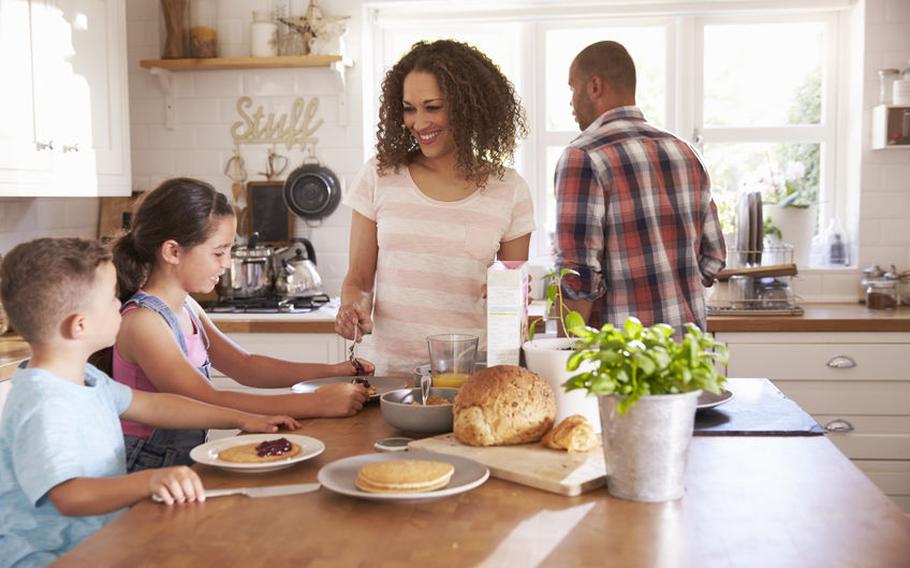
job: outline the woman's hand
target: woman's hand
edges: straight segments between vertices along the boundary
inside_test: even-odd
[[[360,411],[368,398],[368,392],[364,385],[348,383],[336,383],[319,388],[312,396],[319,397],[320,415],[326,417],[342,417],[351,416]]]
[[[373,327],[373,323],[371,317],[371,308],[368,297],[361,301],[356,303],[341,305],[338,311],[335,322],[335,331],[347,340],[355,340],[355,326],[359,326],[359,330],[356,335],[358,343],[364,334],[372,333]]]
[[[375,365],[368,360],[357,357],[355,359],[359,362],[362,367],[362,372],[355,367],[350,361],[344,361],[334,365],[335,371],[333,376],[362,376],[373,375],[375,371]]]
[[[149,491],[152,496],[157,495],[166,505],[196,501],[205,501],[205,494],[201,480],[195,471],[185,466],[177,466],[153,470],[149,479]]]
[[[277,432],[280,426],[282,426],[289,430],[296,430],[300,428],[299,422],[290,416],[282,415],[274,415],[270,416],[255,414],[243,413],[238,423],[238,427],[245,432],[252,433],[270,433]]]

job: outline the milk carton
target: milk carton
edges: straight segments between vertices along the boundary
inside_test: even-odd
[[[497,261],[488,268],[487,277],[487,365],[491,366],[503,364],[518,365],[522,344],[527,338],[528,273],[526,261]]]

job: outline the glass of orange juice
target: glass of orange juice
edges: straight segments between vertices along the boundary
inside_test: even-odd
[[[430,369],[433,379],[433,387],[460,387],[473,372],[479,339],[477,336],[462,334],[442,334],[427,337],[430,362]]]

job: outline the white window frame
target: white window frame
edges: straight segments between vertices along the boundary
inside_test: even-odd
[[[689,63],[688,71],[692,79],[683,88],[691,89],[692,113],[685,117],[692,120],[692,124],[681,124],[678,132],[701,148],[706,143],[821,143],[820,161],[820,186],[825,188],[825,200],[819,193],[819,226],[822,231],[829,220],[843,210],[842,181],[837,174],[839,103],[837,93],[842,83],[837,64],[838,56],[837,41],[840,34],[838,16],[831,13],[764,15],[716,15],[693,18],[694,53]],[[820,123],[816,125],[757,126],[732,126],[708,127],[704,125],[704,67],[704,28],[708,25],[797,23],[798,22],[819,22],[826,26],[823,74],[822,113]]]
[[[523,53],[520,82],[515,85],[527,112],[531,135],[519,145],[515,167],[529,182],[535,205],[535,219],[538,228],[531,245],[531,257],[546,258],[550,247],[545,230],[547,212],[544,207],[553,175],[546,166],[546,147],[568,144],[579,132],[546,131],[546,92],[543,50],[546,31],[554,29],[605,27],[665,26],[666,37],[666,128],[694,144],[731,142],[822,143],[820,180],[827,198],[819,203],[819,226],[821,231],[834,216],[854,228],[860,212],[848,206],[856,201],[847,189],[848,112],[844,93],[848,91],[847,51],[849,14],[844,10],[852,5],[851,0],[803,0],[795,7],[791,1],[771,1],[761,5],[750,2],[718,2],[714,4],[646,4],[642,3],[548,6],[535,5],[533,11],[519,7],[496,9],[477,4],[461,4],[457,11],[435,3],[365,4],[366,26],[364,45],[364,147],[366,156],[374,154],[379,85],[384,75],[381,58],[386,33],[423,26],[456,27],[460,25],[501,22],[522,24],[518,49]],[[727,23],[784,23],[817,20],[826,24],[823,111],[821,124],[772,127],[703,127],[703,26]]]

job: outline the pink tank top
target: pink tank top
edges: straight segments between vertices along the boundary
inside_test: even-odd
[[[121,356],[116,344],[113,348],[112,365],[113,376],[117,381],[137,390],[149,392],[158,392],[139,366],[125,361]],[[183,333],[187,348],[189,362],[196,368],[203,366],[207,360],[207,352],[205,342],[199,329],[194,329],[194,333],[188,337]],[[155,428],[134,421],[120,420],[124,434],[148,439]],[[141,307],[134,304],[128,306],[123,310],[123,314]],[[187,305],[182,308],[188,311]]]

